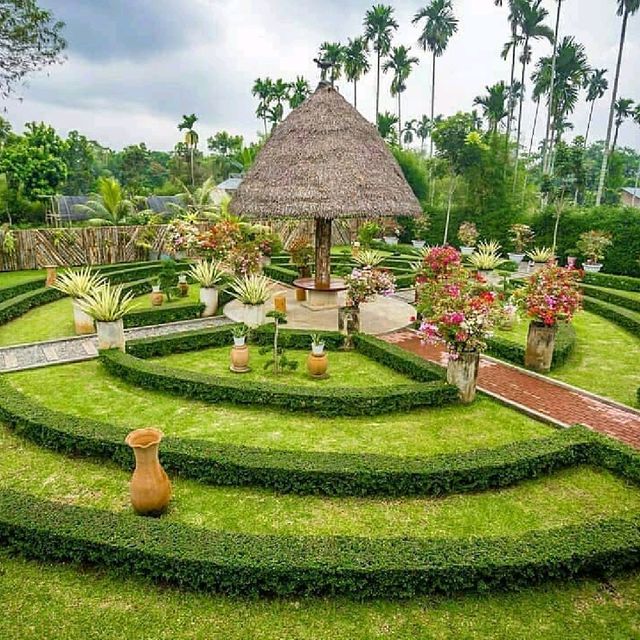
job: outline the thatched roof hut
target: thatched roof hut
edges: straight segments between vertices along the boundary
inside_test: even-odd
[[[404,177],[401,169],[377,130],[329,84],[321,82],[315,92],[277,127],[259,154],[230,203],[230,210],[235,214],[261,218],[316,219],[316,281],[325,288],[328,283],[331,220],[338,218],[416,216],[422,213],[420,205]]]

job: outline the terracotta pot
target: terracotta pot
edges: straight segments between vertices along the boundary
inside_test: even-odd
[[[153,287],[152,293],[150,295],[150,299],[152,306],[158,307],[162,305],[164,301],[164,294],[160,291],[159,287]]]
[[[218,308],[218,289],[215,287],[201,287],[200,289],[199,296],[200,302],[206,306],[202,314],[203,317],[209,317],[214,316]]]
[[[166,509],[171,497],[171,484],[166,473],[160,464],[158,457],[158,448],[163,435],[162,431],[152,428],[136,429],[129,433],[125,441],[134,451],[136,464],[130,485],[130,493],[131,503],[135,511],[141,515],[149,515],[160,514]]]
[[[459,396],[462,403],[469,404],[475,400],[480,354],[476,352],[461,353],[456,360],[450,357],[447,367],[447,382],[457,387],[459,391]]]
[[[106,322],[98,321],[96,322],[98,342],[98,348],[99,350],[116,348],[124,352],[125,350],[125,337],[124,333],[123,320],[121,319],[116,321]]]
[[[178,295],[181,297],[187,297],[189,290],[189,285],[187,282],[185,275],[179,276],[178,289]]]
[[[321,378],[327,376],[328,362],[328,357],[326,353],[319,354],[310,353],[307,360],[307,368],[310,375],[315,378]]]
[[[249,371],[250,369],[248,365],[249,361],[249,350],[247,345],[243,344],[242,346],[234,345],[231,350],[231,365],[230,367],[231,371],[238,373],[243,373]]]
[[[307,297],[306,292],[306,290],[300,288],[296,288],[295,291],[296,301],[301,302],[305,301]]]
[[[74,299],[72,302],[75,331],[76,335],[82,335],[93,334],[95,331],[95,324],[93,318],[80,308],[78,301]]]
[[[552,362],[557,330],[557,326],[547,326],[542,323],[536,322],[531,322],[529,326],[525,356],[525,367],[541,373],[546,373],[550,371]]]

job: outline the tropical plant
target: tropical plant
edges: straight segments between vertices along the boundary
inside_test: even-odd
[[[101,286],[106,282],[105,278],[89,267],[85,267],[77,271],[68,271],[63,273],[58,276],[51,286],[60,291],[66,295],[76,299],[82,298]]]
[[[266,118],[272,125],[272,129],[280,122],[282,121],[284,114],[284,102],[288,100],[291,85],[280,78],[270,84],[270,90],[269,105],[274,104],[266,109]]]
[[[508,261],[500,257],[501,246],[496,240],[484,241],[479,242],[474,253],[467,257],[468,263],[473,267],[479,270],[493,270]]]
[[[211,288],[222,282],[227,275],[226,271],[220,262],[213,260],[203,260],[192,265],[189,272],[190,277],[204,288]]]
[[[123,293],[123,285],[118,285],[114,286],[109,283],[105,283],[93,290],[78,300],[78,304],[81,309],[95,320],[101,322],[113,322],[118,320],[131,311],[136,308],[137,304],[133,298],[133,292]]]
[[[370,69],[370,64],[368,58],[368,44],[364,35],[353,39],[349,38],[348,42],[343,51],[345,77],[348,81],[353,83],[353,99],[354,107],[357,108],[357,84],[360,80]]]
[[[0,248],[4,254],[9,255],[14,255],[16,251],[16,241],[14,231],[10,227],[10,225],[6,223],[0,226]]]
[[[324,341],[319,333],[312,333],[311,336],[310,335],[312,347],[324,347],[325,345],[325,341]]]
[[[619,131],[621,127],[627,119],[633,115],[633,109],[634,101],[630,99],[619,98],[614,105],[615,115],[615,132],[611,150],[612,154],[617,146]]]
[[[384,259],[384,255],[379,251],[372,249],[362,249],[353,258],[356,263],[362,267],[369,267],[371,268],[376,267],[382,263]]]
[[[544,247],[536,247],[526,253],[526,256],[536,264],[546,264],[555,257],[555,253],[553,249],[548,247],[542,246]]]
[[[387,111],[386,112],[377,114],[377,127],[381,137],[386,141],[393,144],[397,141],[396,138],[395,127],[398,123],[398,117],[395,115]]]
[[[376,54],[377,62],[376,89],[376,98],[375,121],[378,122],[380,113],[379,107],[380,85],[381,60],[387,56],[391,48],[391,44],[394,31],[398,29],[398,22],[393,18],[394,8],[388,5],[379,4],[374,6],[366,12],[364,23],[365,32],[364,37],[367,45],[371,45]]]
[[[576,244],[577,249],[587,258],[587,264],[598,264],[603,260],[607,249],[612,245],[612,239],[610,234],[601,231],[591,230],[581,234]]]
[[[299,106],[308,98],[311,93],[311,88],[308,81],[302,76],[297,76],[295,81],[290,86],[290,91],[287,99],[291,109],[295,109]]]
[[[242,338],[248,336],[248,327],[243,323],[233,325],[231,330],[233,338]]]
[[[432,0],[429,5],[420,9],[413,17],[412,24],[416,24],[424,20],[422,31],[418,39],[418,43],[426,52],[427,48],[432,53],[431,112],[431,119],[433,123],[435,116],[435,94],[436,72],[436,59],[444,54],[451,38],[458,29],[458,22],[453,13],[451,0]],[[430,145],[430,158],[433,154],[433,140]]]
[[[290,243],[289,250],[291,263],[299,268],[308,267],[313,260],[314,254],[314,250],[308,237],[303,236],[299,236]]]
[[[410,48],[400,45],[392,49],[388,59],[384,64],[382,68],[384,73],[391,71],[393,72],[393,78],[391,84],[391,96],[397,96],[398,114],[397,122],[398,124],[398,141],[401,146],[402,140],[402,128],[401,95],[406,89],[406,81],[411,73],[413,66],[417,65],[419,61],[418,58],[409,55]]]
[[[272,90],[273,84],[270,78],[263,79],[257,78],[254,82],[252,89],[252,95],[258,98],[259,101],[256,110],[256,116],[263,121],[265,137],[268,133],[267,126],[267,114],[273,97],[272,94]]]
[[[617,4],[617,15],[622,17],[621,31],[615,77],[614,82],[605,143],[605,150],[603,155],[597,194],[596,197],[596,206],[600,206],[602,202],[608,163],[611,154],[611,150],[610,146],[615,114],[615,107],[618,96],[618,91],[628,23],[629,18],[637,13],[640,8],[640,0],[616,0]]]
[[[500,125],[509,114],[508,103],[509,90],[504,81],[502,81],[491,86],[486,86],[487,95],[483,96],[479,96],[475,98],[473,104],[482,108],[483,114],[488,123],[490,132],[496,134]]]
[[[87,223],[97,225],[117,225],[125,223],[135,210],[133,202],[125,197],[120,183],[113,177],[101,177],[97,183],[97,193],[91,195],[85,204],[77,204],[74,208],[78,211],[84,213],[89,217]]]
[[[189,153],[190,160],[191,182],[192,186],[195,186],[194,154],[199,141],[199,136],[193,127],[198,118],[194,113],[189,115],[183,115],[182,120],[178,125],[178,130],[185,132],[184,137],[184,142]]]
[[[358,240],[363,247],[369,247],[374,240],[380,237],[382,230],[381,225],[375,222],[369,221],[361,225],[358,231]]]
[[[333,88],[335,81],[341,77],[345,56],[345,49],[340,42],[325,42],[320,45],[319,58],[325,63],[330,64],[329,80]]]
[[[533,240],[535,233],[529,225],[523,224],[515,224],[510,227],[509,231],[510,238],[517,253],[520,254],[524,253],[527,247]]]
[[[609,85],[606,77],[607,69],[594,69],[587,79],[585,85],[587,92],[586,101],[591,104],[590,108],[588,122],[585,137],[585,148],[587,145],[594,111],[595,103],[605,95]]]
[[[416,128],[416,134],[421,142],[421,152],[425,151],[424,150],[424,144],[425,140],[429,137],[431,132],[432,126],[431,120],[427,116],[423,114],[420,119],[417,123]]]
[[[235,278],[231,285],[231,290],[239,301],[244,304],[251,305],[260,305],[266,303],[271,294],[272,285],[268,278],[262,275],[253,274]]]
[[[171,259],[166,259],[162,261],[160,270],[158,274],[157,281],[161,291],[166,295],[168,303],[170,302],[172,297],[177,291],[178,280],[177,265],[175,261]]]
[[[462,245],[468,247],[475,247],[479,234],[475,223],[469,222],[462,222],[458,230],[458,238]]]

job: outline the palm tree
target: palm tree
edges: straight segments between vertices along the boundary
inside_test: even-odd
[[[397,116],[387,111],[383,113],[378,114],[377,125],[378,130],[382,138],[389,142],[393,143],[395,140],[395,135],[394,128],[398,122]]]
[[[282,121],[284,113],[284,102],[289,100],[291,84],[285,82],[280,78],[273,82],[271,82],[269,96],[269,105],[273,104],[273,106],[268,106],[265,115],[266,120],[270,122],[273,129],[278,123]]]
[[[311,92],[311,89],[308,81],[303,76],[297,76],[295,81],[290,86],[290,91],[287,98],[290,108],[294,109],[304,102]]]
[[[199,141],[199,137],[197,133],[193,128],[193,126],[198,119],[194,113],[188,116],[183,114],[183,119],[181,123],[178,124],[178,129],[181,131],[185,130],[184,142],[190,154],[190,164],[191,182],[192,186],[195,186],[194,160],[194,153]]]
[[[588,141],[592,120],[594,110],[595,102],[604,96],[608,88],[608,82],[606,78],[607,69],[594,69],[588,78],[585,84],[585,88],[587,89],[587,96],[586,100],[591,104],[587,128],[585,136],[585,149],[588,145]]]
[[[487,95],[475,97],[473,104],[482,108],[484,118],[488,121],[489,131],[494,134],[497,133],[499,126],[504,119],[508,117],[508,110],[507,106],[509,90],[504,81],[502,81],[491,86],[486,86]]]
[[[615,106],[617,98],[622,61],[626,37],[627,26],[629,17],[634,15],[640,8],[640,0],[617,0],[617,15],[622,17],[622,24],[618,56],[608,123],[607,132],[596,201],[596,207],[601,205],[608,162],[610,154],[610,145],[615,113]]]
[[[427,48],[432,54],[432,65],[431,110],[431,121],[435,119],[435,95],[436,59],[444,54],[451,38],[458,29],[458,21],[453,13],[451,0],[432,0],[430,4],[417,12],[412,20],[412,24],[416,24],[424,20],[424,25],[418,40],[419,44],[426,52]],[[433,141],[430,145],[430,157],[433,157]]]
[[[632,207],[635,207],[636,203],[636,199],[640,182],[640,165],[639,167],[636,176],[634,193],[632,199]],[[637,104],[635,109],[632,115],[632,117],[635,123],[640,126],[640,104]]]
[[[342,67],[344,60],[344,47],[338,42],[325,42],[320,45],[319,54],[319,58],[323,61],[331,64],[330,71],[330,78],[331,86],[333,87],[336,80],[340,78],[342,71]]]
[[[612,153],[614,152],[617,145],[618,137],[620,128],[628,118],[633,116],[634,111],[633,109],[634,101],[630,99],[619,98],[614,105],[615,115],[615,132],[611,152]]]
[[[401,102],[401,95],[406,89],[406,82],[412,70],[413,66],[418,64],[418,58],[409,55],[410,47],[400,46],[393,48],[389,58],[383,65],[383,72],[393,71],[393,78],[391,84],[391,96],[397,96],[398,106],[398,142],[402,147],[402,125]]]
[[[398,24],[393,17],[394,10],[391,6],[379,4],[374,6],[366,12],[364,23],[365,32],[364,37],[367,45],[371,44],[377,56],[376,104],[376,122],[378,122],[379,110],[381,59],[387,56],[391,48],[391,44],[393,32],[398,29]]]
[[[522,68],[517,131],[514,188],[517,182],[518,168],[522,127],[523,104],[524,100],[527,64],[531,61],[531,53],[530,42],[545,38],[552,43],[554,35],[550,28],[545,25],[544,21],[548,15],[547,10],[542,7],[542,0],[534,0],[530,2],[521,2],[520,7],[519,24],[523,41],[523,52],[521,56]]]
[[[411,144],[417,134],[418,119],[412,119],[407,121],[406,121],[402,130],[402,137],[403,141],[407,144]]]
[[[554,91],[551,91],[548,109],[546,128],[543,149],[543,170],[547,173],[549,172],[550,162],[549,160],[550,156],[549,152],[551,129],[552,114],[554,113]],[[556,0],[557,4],[557,11],[553,43],[554,47],[552,56],[549,83],[549,87],[554,87],[556,83],[555,81],[558,46],[559,31],[562,5],[563,0]]]
[[[79,204],[74,207],[77,211],[87,214],[89,224],[100,225],[116,225],[123,224],[134,211],[135,207],[131,200],[125,198],[120,183],[113,177],[100,177],[97,182],[97,192],[91,195],[85,204]]]
[[[344,49],[344,71],[347,80],[353,83],[354,95],[353,101],[355,109],[357,106],[357,82],[370,70],[370,66],[368,58],[368,45],[366,40],[363,36],[352,39],[349,37],[348,42]]]
[[[419,138],[421,142],[421,152],[425,151],[424,150],[424,143],[426,139],[430,136],[432,126],[431,125],[431,121],[427,115],[422,115],[421,119],[417,122],[416,129],[416,134]]]
[[[270,78],[263,80],[261,78],[257,78],[254,83],[252,90],[252,95],[259,98],[259,103],[256,111],[256,115],[258,118],[263,120],[265,136],[267,135],[267,115],[272,97],[272,88],[273,84]]]

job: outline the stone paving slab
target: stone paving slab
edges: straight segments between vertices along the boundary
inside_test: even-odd
[[[521,411],[560,426],[582,424],[594,430],[616,438],[640,450],[640,411],[543,376],[529,372],[516,366],[483,356],[480,363],[478,386],[480,390]],[[447,352],[441,345],[424,345],[415,331],[404,330],[383,336],[385,340],[435,363],[447,366]]]

